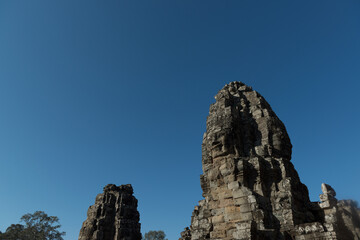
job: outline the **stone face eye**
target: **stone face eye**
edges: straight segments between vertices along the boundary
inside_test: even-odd
[[[212,147],[216,147],[222,143],[218,141],[214,141],[213,143],[212,141]]]

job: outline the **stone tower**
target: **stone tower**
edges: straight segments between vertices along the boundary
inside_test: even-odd
[[[337,234],[339,226],[338,222],[340,218],[334,192],[330,186],[323,184],[322,204],[313,203],[309,200],[307,187],[301,183],[298,175],[291,162],[291,152],[292,146],[284,125],[272,110],[270,106],[262,96],[251,88],[240,82],[232,82],[219,91],[215,97],[216,102],[211,105],[202,145],[202,161],[203,173],[200,179],[204,199],[195,207],[191,220],[191,226],[181,233],[181,240],[220,239],[224,240],[232,239],[346,239]],[[360,223],[354,229],[353,236],[359,236]],[[352,219],[349,222],[359,219],[359,215]]]
[[[133,189],[130,184],[126,185],[117,186],[113,184],[109,184],[104,187],[104,192],[96,196],[95,204],[89,207],[87,214],[87,218],[84,222],[80,231],[79,240],[140,240],[141,238],[139,218],[139,213],[137,210],[137,200],[133,195]]]

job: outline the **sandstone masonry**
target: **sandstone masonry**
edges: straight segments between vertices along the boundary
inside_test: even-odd
[[[204,199],[195,208],[192,215],[190,228],[186,228],[181,234],[180,240],[195,240],[210,239],[214,240],[249,239],[294,239],[298,240],[317,239],[360,239],[360,211],[353,201],[337,201],[335,191],[327,183],[321,186],[323,192],[320,196],[320,202],[310,202],[307,188],[301,181],[291,161],[291,154],[292,146],[284,125],[272,110],[270,106],[262,96],[251,88],[240,82],[232,82],[219,91],[215,97],[216,102],[210,106],[210,111],[207,120],[207,128],[203,138],[202,149],[202,158],[203,174],[200,179]]]
[[[137,210],[137,200],[133,195],[133,189],[130,184],[126,185],[117,186],[113,184],[110,184],[104,187],[104,192],[96,196],[95,204],[89,207],[87,214],[87,218],[84,222],[80,231],[79,240],[140,240],[141,238],[139,218],[139,214]]]

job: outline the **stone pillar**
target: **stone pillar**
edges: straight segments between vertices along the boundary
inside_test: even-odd
[[[337,225],[338,220],[337,217],[337,199],[335,198],[336,194],[335,190],[329,185],[324,183],[322,183],[321,188],[323,193],[321,194],[320,195],[320,201],[319,205],[322,210],[323,210],[324,214],[324,226],[328,232],[333,232],[333,234],[332,234],[335,240],[336,235]]]

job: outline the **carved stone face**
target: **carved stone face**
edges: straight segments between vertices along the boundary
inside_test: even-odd
[[[217,134],[213,134],[210,142],[209,143],[209,148],[211,156],[213,159],[221,156],[225,156],[231,154],[232,152],[232,148],[230,142],[231,144],[231,139],[228,134],[224,133],[219,133]]]

